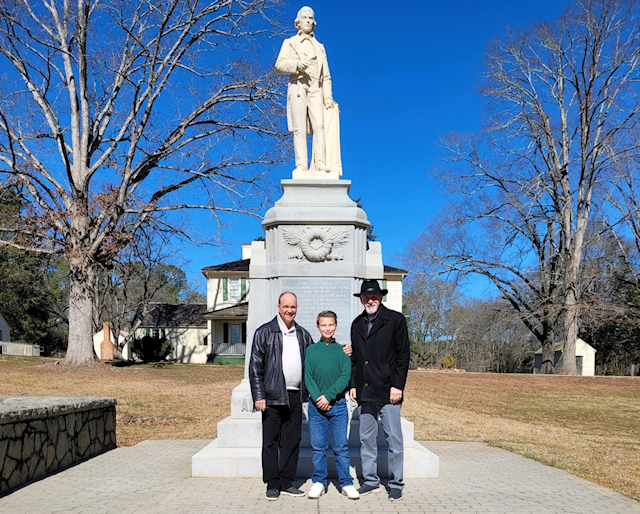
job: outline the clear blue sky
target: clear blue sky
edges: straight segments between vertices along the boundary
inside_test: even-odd
[[[482,108],[477,88],[482,71],[485,48],[494,37],[503,33],[507,27],[525,28],[539,21],[550,21],[562,14],[570,3],[566,0],[406,0],[396,4],[386,1],[349,1],[324,0],[307,3],[284,2],[281,20],[289,25],[294,35],[293,21],[299,8],[307,4],[314,9],[317,23],[316,36],[326,49],[333,82],[334,99],[340,104],[343,179],[352,180],[351,199],[360,198],[382,246],[385,265],[400,265],[400,256],[411,239],[419,235],[446,200],[427,175],[441,154],[438,145],[439,136],[447,133],[477,131],[481,124]],[[228,244],[219,248],[201,248],[185,246],[182,255],[191,262],[184,268],[203,294],[205,281],[200,272],[201,268],[241,258],[240,245],[264,234],[259,220],[251,216],[225,218],[228,225],[218,233]],[[293,155],[290,163],[277,169],[273,181],[292,177]],[[277,41],[263,51],[272,53],[274,61],[281,42]]]

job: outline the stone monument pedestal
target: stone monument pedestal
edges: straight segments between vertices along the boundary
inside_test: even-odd
[[[250,295],[247,328],[247,341],[252,342],[255,329],[275,317],[279,294],[286,291],[294,292],[298,299],[297,323],[308,330],[317,340],[316,317],[319,311],[332,310],[338,314],[338,327],[335,338],[339,342],[350,342],[350,323],[363,309],[355,293],[359,293],[363,279],[382,279],[384,271],[380,242],[367,242],[367,231],[370,226],[366,213],[349,196],[350,181],[315,177],[304,179],[282,180],[283,195],[266,214],[262,224],[265,232],[265,241],[252,242],[250,269]],[[261,452],[262,441],[261,414],[254,411],[248,379],[248,363],[251,350],[248,346],[244,381],[232,391],[231,416],[218,423],[218,438],[192,457],[192,475],[196,477],[262,477]],[[405,478],[436,478],[439,473],[439,458],[414,440],[412,422],[402,419],[405,454]],[[361,470],[358,411],[351,404],[350,435],[349,440],[351,463],[357,473]],[[308,479],[312,473],[311,450],[305,411],[297,475]],[[380,425],[378,444],[379,451],[378,460],[380,477],[386,476],[388,448]],[[329,471],[335,473],[332,453],[329,449]]]
[[[251,398],[248,379],[244,379],[232,392],[232,415],[218,423],[218,437],[192,457],[192,477],[262,477],[261,454],[262,437],[261,416],[259,412],[251,412]],[[405,479],[420,478],[437,478],[439,474],[439,458],[413,439],[413,423],[402,417],[402,426],[404,441],[404,469]],[[353,411],[349,426],[349,449],[353,477],[361,476],[361,467],[358,410]],[[305,404],[300,453],[297,471],[298,477],[307,479],[312,475],[313,469],[310,443]],[[388,450],[380,422],[379,424],[378,449],[378,465],[380,478],[388,478],[387,467]],[[333,453],[328,449],[328,469],[330,478],[336,477]]]

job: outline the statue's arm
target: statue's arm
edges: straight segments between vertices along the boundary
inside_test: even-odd
[[[326,52],[323,45],[320,45],[321,51],[321,56],[323,64],[322,77],[322,85],[325,108],[329,108],[333,107],[334,103],[332,92],[332,82],[327,59]]]
[[[298,72],[298,61],[297,56],[291,44],[288,40],[285,40],[282,46],[275,65],[276,71],[280,74],[294,74]]]

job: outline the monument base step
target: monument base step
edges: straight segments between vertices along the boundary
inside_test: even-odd
[[[418,443],[413,441],[412,446],[404,449],[404,479],[428,478],[439,478],[439,457]],[[301,478],[308,478],[313,474],[312,453],[311,448],[301,448],[298,461],[297,476]],[[360,448],[349,448],[352,477],[362,477],[362,466],[360,452]],[[377,461],[378,465],[378,474],[380,478],[388,478],[388,448],[379,448]],[[327,456],[328,478],[337,478],[333,452],[329,451]]]
[[[192,477],[201,477],[218,478],[227,477],[262,477],[261,456],[261,448],[239,448],[219,447],[217,438],[192,457]],[[404,479],[425,478],[439,478],[439,457],[418,443],[414,442],[410,447],[405,448],[404,455]],[[300,449],[297,471],[298,478],[309,478],[312,474],[313,468],[310,448],[304,447]],[[350,448],[350,458],[353,475],[360,477],[362,468],[359,448]],[[387,465],[388,459],[388,452],[386,448],[380,448],[378,454],[378,462],[379,476],[386,479],[388,475]],[[333,452],[329,451],[327,456],[329,477],[334,479],[336,475]]]
[[[208,477],[212,478],[227,477],[262,477],[261,452],[261,447],[237,448],[219,447],[217,439],[210,443],[192,457],[192,477]]]

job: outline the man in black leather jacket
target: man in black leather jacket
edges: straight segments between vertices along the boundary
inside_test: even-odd
[[[280,493],[295,496],[304,496],[304,492],[294,486],[301,435],[302,415],[302,402],[306,400],[307,393],[303,381],[304,372],[303,367],[306,349],[313,341],[310,333],[294,321],[297,311],[297,298],[293,293],[285,292],[280,295],[278,302],[278,314],[274,319],[258,328],[254,335],[249,368],[249,377],[252,395],[256,409],[262,412],[263,443],[262,452],[263,481],[267,484],[266,499],[277,500]]]

